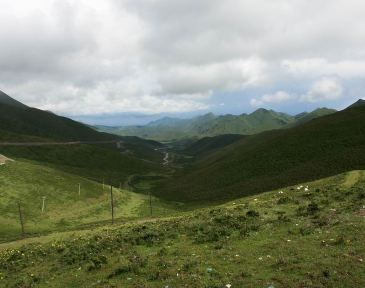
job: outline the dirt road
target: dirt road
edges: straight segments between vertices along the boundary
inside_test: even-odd
[[[0,142],[0,146],[41,146],[60,145],[71,145],[90,144],[104,144],[117,143],[121,141],[112,140],[114,141],[78,141],[58,142]]]

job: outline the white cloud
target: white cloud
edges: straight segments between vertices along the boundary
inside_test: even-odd
[[[253,89],[265,90],[267,84],[273,92],[284,89],[282,83],[294,78],[305,86],[315,79],[326,77],[348,81],[354,78],[365,78],[365,19],[363,15],[365,4],[364,0],[327,0],[319,1],[297,0],[279,0],[275,1],[259,0],[187,0],[183,1],[171,0],[52,0],[2,0],[0,6],[0,88],[27,104],[65,114],[84,114],[137,111],[148,112],[192,111],[209,107],[212,93]],[[344,91],[321,92],[319,88],[313,87],[302,101],[332,100]],[[291,100],[275,94],[253,100],[252,105]]]
[[[333,78],[323,78],[313,83],[313,84],[311,88],[306,94],[301,96],[300,100],[304,102],[317,102],[327,100],[336,100],[342,97],[343,95],[344,90],[340,82],[337,80]]]
[[[256,107],[260,106],[264,104],[271,103],[279,103],[288,101],[293,99],[294,97],[286,92],[284,91],[279,91],[273,94],[266,94],[259,98],[252,98],[250,102],[251,106]]]
[[[357,59],[359,60],[344,60],[330,61],[326,59],[322,58],[309,58],[311,59],[291,60],[283,60],[281,64],[282,68],[292,74],[299,77],[308,76],[312,76],[317,77],[323,75],[335,75],[344,78],[365,77],[365,60]]]

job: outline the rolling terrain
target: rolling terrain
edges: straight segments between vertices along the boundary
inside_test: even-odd
[[[167,117],[152,122],[143,126],[114,127],[98,126],[95,128],[100,131],[121,135],[138,136],[143,138],[161,141],[174,141],[191,138],[198,138],[228,134],[235,134],[250,135],[274,129],[286,128],[305,123],[315,118],[331,114],[336,112],[336,110],[324,108],[317,109],[309,113],[305,112],[294,116],[261,108],[250,114],[232,115],[224,115],[218,116],[210,113],[190,119],[182,119]]]
[[[99,183],[79,176],[75,173],[65,172],[46,166],[39,162],[19,160],[13,161],[2,161],[0,156],[0,163],[6,163],[0,166],[0,241],[20,237],[20,230],[18,204],[21,205],[25,226],[26,235],[39,234],[54,231],[63,231],[98,223],[109,222],[111,218],[110,205],[110,190],[109,179],[100,179]],[[115,211],[115,218],[119,221],[124,221],[135,218],[150,216],[149,196],[135,193],[122,189],[113,186],[113,192]],[[165,202],[153,197],[153,216],[162,215],[174,212],[175,207],[173,203]],[[44,196],[44,206],[42,210]]]
[[[200,151],[196,145],[202,145],[201,151],[193,156],[183,169],[177,170],[173,176],[156,187],[154,195],[179,201],[207,201],[221,199],[230,199],[293,184],[325,177],[353,169],[365,169],[365,128],[363,124],[365,120],[365,106],[360,106],[346,109],[337,113],[319,118],[293,128],[269,131],[260,134],[244,137],[221,149],[204,154],[204,141],[197,142],[187,149],[187,153],[191,156],[191,150]],[[218,141],[213,138],[209,142]]]

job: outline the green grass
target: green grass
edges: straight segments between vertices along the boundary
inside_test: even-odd
[[[21,160],[8,162],[0,167],[0,240],[20,236],[20,229],[18,209],[18,203],[20,203],[24,214],[26,233],[30,234],[61,230],[73,229],[81,226],[110,220],[111,216],[110,209],[110,186],[105,184],[104,189],[102,184],[79,176],[67,173],[40,163]],[[120,222],[131,218],[146,217],[149,213],[149,196],[115,188],[114,187],[115,216]],[[174,211],[175,205],[153,197],[153,215],[165,215]],[[46,196],[44,213],[41,212],[42,196]],[[81,192],[79,196],[79,184],[81,184]]]
[[[106,145],[83,145],[61,146],[25,147],[0,147],[0,153],[9,157],[16,159],[25,159],[40,162],[51,167],[94,180],[101,183],[103,178],[106,180],[112,179],[113,185],[118,186],[120,182],[124,183],[131,174],[145,174],[153,171],[160,172],[163,170],[161,166],[162,154],[152,149],[146,149],[145,154],[149,153],[151,160],[140,159],[138,153],[130,154],[122,153],[113,146],[104,144]]]
[[[166,218],[134,221],[128,224],[110,226],[93,230],[51,235],[43,237],[0,245],[0,287],[225,287],[228,283],[235,287],[318,287],[363,287],[365,283],[365,272],[364,267],[365,247],[363,241],[365,234],[364,210],[365,200],[365,171],[351,172],[305,184],[298,191],[297,186],[289,187],[252,197],[243,198],[218,206]],[[310,190],[305,191],[306,184]]]

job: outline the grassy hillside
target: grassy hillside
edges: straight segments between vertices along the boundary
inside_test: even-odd
[[[38,162],[21,161],[17,160],[0,166],[0,240],[20,236],[20,229],[18,207],[20,202],[24,215],[26,233],[41,233],[51,231],[61,231],[96,222],[109,221],[111,217],[110,210],[110,192],[109,179],[105,179],[105,186],[100,183],[46,166]],[[144,195],[114,188],[115,217],[119,219],[129,219],[149,215],[149,198]],[[153,201],[154,215],[160,215],[172,211],[173,207],[154,198]],[[42,214],[42,197],[46,197],[45,202],[45,209]],[[79,193],[79,183],[81,188]]]
[[[176,172],[174,176],[154,190],[156,195],[181,201],[221,199],[227,199],[257,193],[263,191],[332,175],[348,170],[365,168],[365,112],[365,106],[345,110],[328,116],[313,120],[303,125],[290,129],[271,131],[247,137],[205,157],[198,157],[184,169]]]
[[[21,108],[12,105],[0,104],[0,130],[11,132],[17,134],[41,137],[44,138],[50,138],[60,140],[89,140],[91,141],[116,139],[116,136],[96,132],[96,131],[82,124],[67,118],[55,115],[49,112],[27,107],[25,108]]]
[[[12,98],[0,90],[0,104],[4,104],[14,106],[20,108],[27,108],[27,106],[20,102]]]
[[[132,135],[150,139],[154,139],[160,141],[174,141],[189,138],[199,138],[227,134],[237,134],[250,135],[269,130],[289,127],[297,124],[301,124],[309,121],[312,119],[334,113],[336,111],[331,109],[321,108],[309,113],[303,113],[293,116],[283,113],[276,112],[272,110],[259,109],[250,114],[234,115],[225,115],[217,116],[211,113],[190,119],[179,119],[166,117],[143,126],[113,127],[98,126],[96,128],[100,131],[122,135]]]
[[[113,184],[119,186],[120,182],[124,183],[131,174],[147,174],[151,172],[157,172],[162,171],[161,163],[162,159],[162,155],[159,151],[149,150],[144,151],[143,155],[139,155],[138,151],[134,152],[131,150],[124,152],[116,149],[115,146],[105,144],[103,145],[85,145],[63,146],[27,147],[0,147],[0,153],[15,159],[26,159],[40,162],[46,165],[71,173],[97,181],[101,183],[102,179],[107,179],[111,178]],[[150,160],[141,159],[137,157],[145,157]]]
[[[186,154],[191,155],[199,155],[199,156],[214,152],[227,146],[246,137],[247,136],[236,134],[229,134],[227,135],[221,135],[213,137],[206,137],[199,140],[193,143],[187,147],[184,151]]]
[[[111,144],[33,147],[14,147],[0,146],[0,153],[13,158],[35,160],[64,171],[99,181],[103,178],[111,178],[115,185],[125,181],[131,174],[142,174],[161,170],[162,153],[156,149],[163,147],[160,143],[153,141],[140,139],[136,137],[124,137],[98,132],[83,124],[48,112],[28,107],[14,100],[3,93],[0,98],[0,142],[50,142],[57,141],[61,142],[70,141],[105,141],[114,140],[119,142],[119,148],[115,143]]]
[[[365,273],[364,266],[365,248],[363,241],[365,234],[364,209],[365,201],[365,180],[363,171],[356,171],[310,183],[304,183],[300,188],[296,186],[262,194],[256,197],[246,197],[218,207],[199,210],[178,217],[134,222],[127,224],[106,227],[87,232],[75,232],[71,234],[59,234],[0,245],[0,284],[4,287],[200,287],[273,287],[277,288],[296,287],[337,287],[348,288],[365,286]]]

